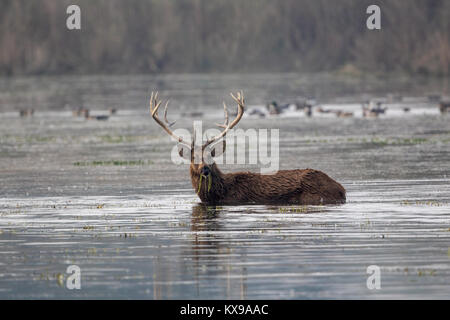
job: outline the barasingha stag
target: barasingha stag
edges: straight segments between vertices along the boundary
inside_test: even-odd
[[[153,118],[165,131],[184,147],[179,150],[180,156],[189,157],[183,150],[190,150],[190,174],[192,185],[202,202],[213,205],[222,204],[291,204],[306,205],[339,204],[346,202],[346,191],[340,184],[321,171],[309,169],[281,170],[274,174],[267,175],[249,172],[227,173],[222,172],[211,158],[219,155],[218,146],[222,138],[221,152],[225,152],[225,137],[228,131],[236,126],[242,117],[245,107],[243,93],[230,94],[237,103],[237,114],[234,120],[229,123],[227,109],[224,102],[225,123],[218,125],[224,129],[217,135],[207,140],[201,147],[195,143],[195,129],[193,139],[189,143],[173,133],[170,127],[174,124],[167,121],[167,112],[168,100],[165,106],[163,122],[158,116],[158,110],[162,102],[158,98],[158,93],[152,94],[150,100],[150,111]]]

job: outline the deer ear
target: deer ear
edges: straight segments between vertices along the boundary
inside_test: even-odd
[[[189,147],[184,145],[178,145],[178,152],[180,156],[181,157],[187,160],[191,160],[191,151]]]
[[[217,157],[221,155],[225,152],[226,148],[226,140],[220,141],[222,142],[217,143],[211,147],[211,156],[213,157]]]

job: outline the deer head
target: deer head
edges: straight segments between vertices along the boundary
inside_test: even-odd
[[[225,152],[226,147],[225,136],[241,119],[244,112],[245,103],[243,93],[239,92],[235,95],[231,94],[232,98],[237,102],[237,114],[234,120],[230,124],[229,120],[228,109],[224,101],[223,103],[225,119],[224,124],[215,124],[219,127],[223,129],[218,135],[208,139],[203,144],[197,143],[195,134],[196,130],[193,130],[193,137],[190,141],[186,141],[181,137],[175,134],[170,128],[174,125],[176,121],[170,123],[167,119],[167,112],[169,100],[165,103],[164,114],[164,121],[161,121],[158,116],[158,110],[162,103],[158,98],[158,93],[152,93],[150,100],[150,112],[154,120],[173,138],[179,143],[179,155],[190,160],[190,172],[192,184],[202,201],[207,202],[213,202],[214,198],[220,197],[224,188],[222,174],[213,160],[216,157]],[[219,144],[222,144],[222,148],[220,148]]]

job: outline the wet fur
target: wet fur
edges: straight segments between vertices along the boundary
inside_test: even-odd
[[[216,164],[213,164],[208,166],[211,171],[212,181],[211,188],[208,193],[208,189],[207,179],[203,177],[199,192],[200,174],[203,164],[199,165],[191,164],[190,171],[192,185],[203,203],[212,204],[290,204],[307,205],[338,204],[345,203],[346,199],[346,193],[342,185],[337,182],[321,171],[311,169],[281,170],[272,175],[264,175],[248,172],[242,172],[225,174],[220,171]]]

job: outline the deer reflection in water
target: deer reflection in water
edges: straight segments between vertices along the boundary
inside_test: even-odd
[[[223,231],[223,226],[220,220],[220,215],[224,213],[223,207],[215,206],[210,206],[203,204],[197,204],[192,207],[191,231],[192,233],[192,249],[198,295],[203,296],[200,291],[201,289],[199,280],[206,275],[212,275],[218,272],[223,273],[226,279],[225,291],[224,293],[227,298],[238,299],[245,299],[247,295],[247,271],[245,266],[235,267],[236,256],[235,255],[229,241],[222,241],[220,234],[218,232]],[[238,257],[239,262],[244,263],[247,258],[245,252]]]

